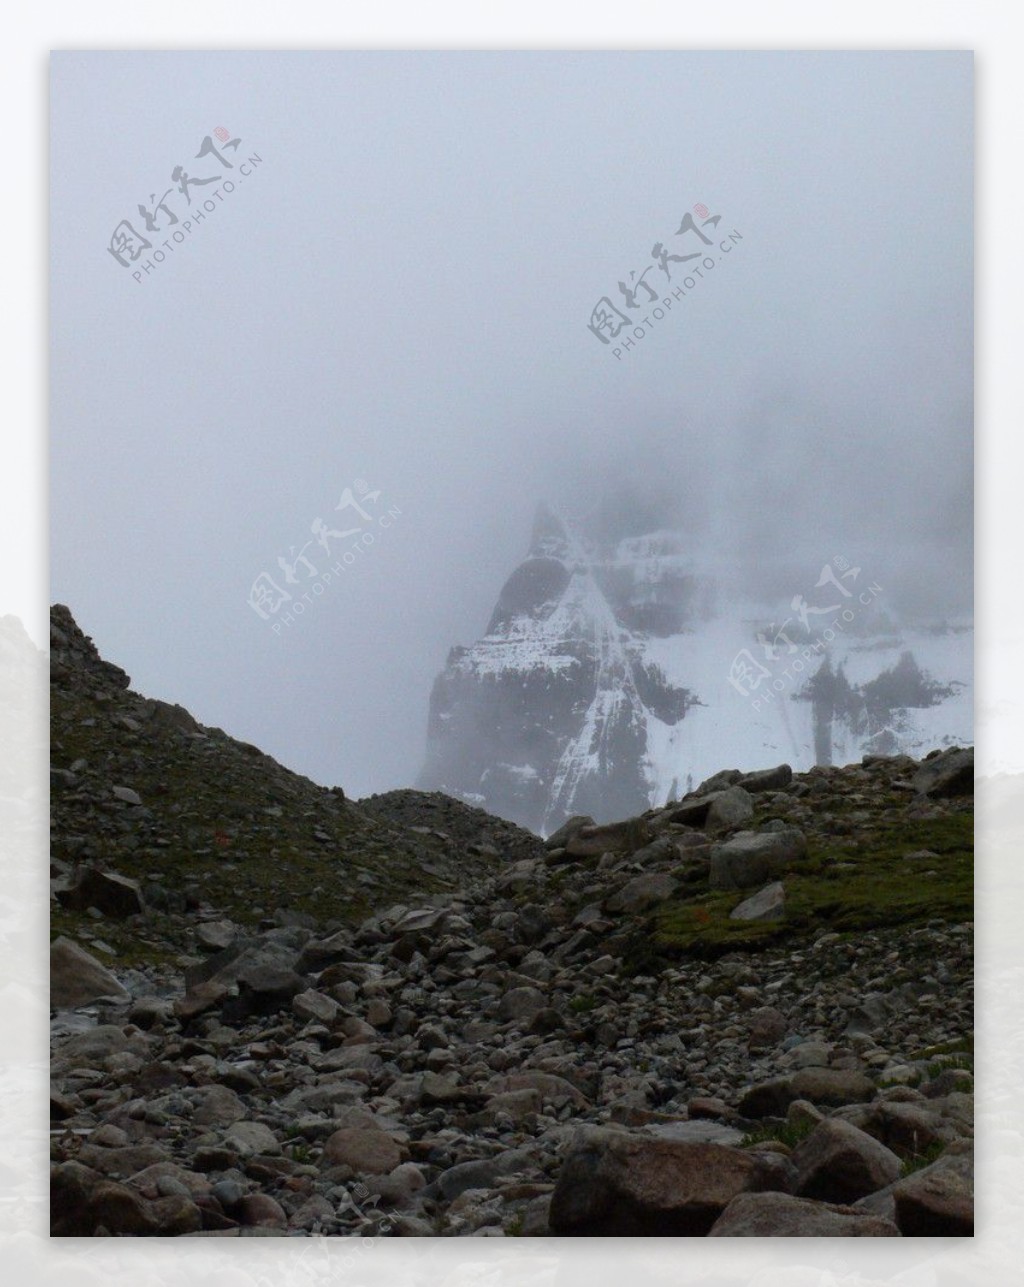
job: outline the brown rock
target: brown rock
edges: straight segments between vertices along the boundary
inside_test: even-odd
[[[849,1203],[882,1189],[900,1176],[901,1166],[899,1157],[871,1136],[845,1121],[835,1118],[826,1118],[793,1151],[791,1159],[798,1171],[797,1192],[799,1196],[815,1198],[828,1202]]]
[[[77,944],[62,935],[50,945],[50,1003],[53,1008],[75,1008],[108,996],[125,1002],[130,999],[130,994],[101,962]]]
[[[895,1220],[904,1236],[972,1236],[974,1232],[973,1168],[969,1154],[957,1157],[941,1158],[934,1164],[902,1179],[893,1187],[892,1194],[895,1204]]]
[[[782,1193],[764,1192],[740,1194],[732,1200],[710,1230],[709,1237],[900,1237],[900,1232],[894,1223],[881,1217],[846,1206],[823,1203]]]
[[[214,1084],[202,1088],[193,1117],[195,1123],[208,1126],[228,1126],[244,1118],[247,1112],[246,1107],[236,1093],[224,1086]]]
[[[380,1129],[354,1127],[337,1130],[325,1141],[323,1155],[325,1165],[348,1165],[356,1174],[387,1174],[402,1162],[401,1150],[391,1137]]]
[[[243,1225],[250,1226],[277,1228],[285,1228],[288,1223],[287,1215],[279,1203],[269,1195],[261,1193],[251,1193],[243,1197],[237,1210],[238,1218]]]
[[[805,1099],[817,1105],[836,1107],[857,1102],[865,1102],[874,1098],[877,1092],[875,1084],[864,1074],[856,1071],[831,1068],[808,1067],[799,1070],[789,1079],[793,1099]]]
[[[90,868],[82,868],[72,886],[57,891],[57,897],[62,906],[76,910],[83,910],[93,907],[110,917],[120,919],[145,912],[145,905],[138,882],[113,872]]]
[[[550,1223],[555,1234],[585,1236],[705,1236],[730,1201],[743,1191],[761,1187],[762,1177],[757,1159],[744,1151],[717,1144],[663,1140],[600,1129],[590,1132],[565,1159],[551,1200]]]

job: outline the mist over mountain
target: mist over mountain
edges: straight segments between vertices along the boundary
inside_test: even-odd
[[[427,751],[419,786],[442,790],[547,834],[575,813],[610,821],[677,798],[726,764],[749,772],[786,761],[799,769],[849,762],[866,754],[915,754],[972,740],[971,620],[953,609],[927,614],[918,603],[901,612],[870,572],[839,554],[816,564],[776,549],[759,584],[731,556],[698,537],[671,489],[640,490],[625,484],[569,518],[543,503],[537,509],[527,557],[508,577],[480,640],[453,648],[431,694]]]

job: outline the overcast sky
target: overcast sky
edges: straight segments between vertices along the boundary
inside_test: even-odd
[[[971,603],[972,56],[968,53],[151,53],[62,53],[52,56],[52,600],[63,602],[141,692],[176,702],[319,781],[358,795],[412,782],[422,761],[429,689],[451,646],[480,636],[503,581],[525,552],[538,499],[577,505],[617,477],[676,491],[697,555],[727,555],[749,584],[789,557],[813,574],[835,553],[857,560],[905,614],[967,613]],[[651,258],[657,242],[673,255],[705,250],[715,264],[619,357],[586,327],[605,295],[635,321],[653,308],[641,287],[632,311],[617,287],[634,272],[667,296],[691,265]],[[304,552],[319,574],[360,538],[330,535],[357,527],[375,537],[288,628],[250,607],[250,588],[262,572],[297,598],[311,578],[301,562],[289,586],[277,561]],[[125,268],[107,250],[122,219],[153,243]],[[679,227],[696,205],[721,216],[708,249]],[[220,152],[196,158],[207,135]],[[140,202],[161,231],[146,233]]]

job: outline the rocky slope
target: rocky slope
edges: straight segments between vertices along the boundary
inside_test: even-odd
[[[819,583],[802,586],[809,569],[775,570],[773,584],[789,585],[779,602],[767,594],[763,602],[727,588],[730,569],[678,531],[650,526],[654,515],[630,524],[618,512],[572,527],[541,505],[527,558],[507,580],[483,637],[470,647],[454,647],[431,695],[426,760],[418,785],[449,792],[545,835],[578,811],[605,821],[660,804],[731,761],[757,768],[785,759],[797,768],[848,762],[866,753],[913,754],[971,739],[972,632],[967,622],[894,623],[882,586],[839,557],[813,572]]]
[[[127,934],[119,922],[104,925],[103,939],[132,964],[165,952],[168,942],[186,951],[195,915],[212,904],[245,926],[270,916],[315,914],[318,922],[350,923],[382,903],[411,892],[452,889],[473,873],[493,869],[497,861],[495,842],[536,848],[538,841],[516,827],[450,801],[451,810],[477,817],[473,839],[488,831],[490,844],[464,845],[436,825],[408,827],[379,808],[362,809],[337,788],[324,789],[216,728],[202,726],[183,708],[136,694],[123,670],[103,660],[63,605],[51,612],[51,744],[52,874],[60,880],[53,928],[88,933],[77,883],[96,885],[102,872],[110,901],[134,901],[113,888],[126,878],[138,882],[146,920]]]
[[[124,676],[101,661],[65,613],[55,612],[55,842],[80,868],[55,874],[52,970],[51,1229],[56,1236],[604,1236],[907,1236],[965,1234],[972,1230],[972,753],[964,749],[926,758],[878,757],[842,768],[721,773],[671,805],[604,826],[577,816],[545,843],[445,796],[400,791],[352,805],[177,714],[144,719]],[[240,806],[227,816],[235,865],[226,878],[216,842],[188,849],[190,824],[204,839],[219,792]],[[356,870],[372,872],[380,883],[323,907],[306,883],[351,885]],[[130,874],[158,861],[161,878],[144,883]],[[281,792],[280,814],[262,814],[267,791]],[[196,756],[207,772],[185,773]]]

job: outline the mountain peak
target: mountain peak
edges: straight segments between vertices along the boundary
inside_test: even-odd
[[[565,559],[569,552],[569,542],[566,527],[546,501],[542,500],[538,505],[535,513],[528,558],[546,557]]]

